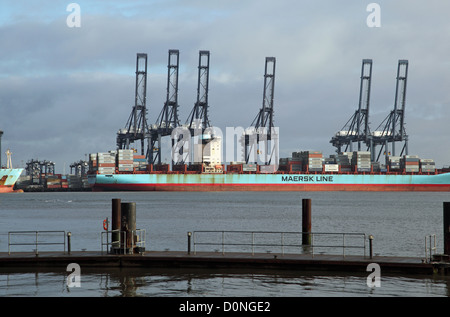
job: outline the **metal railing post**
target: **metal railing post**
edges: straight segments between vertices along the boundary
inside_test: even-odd
[[[287,235],[292,234],[302,236],[304,232],[282,232],[260,231],[201,231],[193,232],[194,246],[194,254],[198,245],[208,246],[220,246],[224,256],[226,247],[236,247],[239,251],[243,247],[251,250],[251,254],[254,255],[257,248],[262,247],[271,247],[267,252],[271,252],[274,248],[284,256],[288,248],[292,247],[303,249],[307,248],[309,254],[314,258],[315,254],[317,248],[332,248],[337,249],[342,248],[342,256],[345,258],[348,254],[348,249],[362,249],[364,258],[366,255],[366,234],[360,233],[340,233],[308,232],[311,241],[310,245],[300,244],[300,241],[296,243],[290,243]],[[195,237],[197,233],[205,234],[205,242],[200,241]],[[261,244],[255,241],[260,238],[255,236],[261,233],[263,236]],[[225,241],[227,234],[230,234],[231,241]],[[321,243],[320,235],[325,238],[324,243]],[[363,237],[362,245],[358,243],[361,236]],[[248,241],[248,235],[251,235],[251,241]],[[237,237],[232,235],[237,233]],[[319,240],[317,237],[319,234]],[[350,240],[348,241],[350,235]]]
[[[38,255],[38,233],[36,230],[35,245],[36,249],[35,250],[35,254]]]
[[[252,257],[254,254],[254,232],[252,232]]]
[[[342,246],[343,252],[343,256],[345,259],[345,233],[341,234],[343,235],[343,248]]]
[[[222,231],[222,255],[224,255],[224,231]]]
[[[196,253],[196,245],[195,230],[193,233],[193,238],[194,252],[194,256]]]

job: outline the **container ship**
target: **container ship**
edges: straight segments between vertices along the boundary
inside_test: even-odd
[[[89,154],[90,173],[88,179],[93,191],[437,191],[450,191],[450,170],[437,169],[433,159],[422,159],[415,155],[387,156],[385,164],[373,163],[370,159],[370,152],[357,151],[353,152],[343,152],[326,158],[320,151],[309,151],[293,152],[291,158],[281,158],[278,165],[267,165],[247,164],[243,162],[231,162],[227,165],[210,162],[192,165],[173,165],[171,170],[168,164],[157,165],[147,164],[145,156],[133,154],[133,150],[120,150],[101,153]]]
[[[193,153],[187,153],[193,157],[190,164],[152,164],[154,152],[161,161],[160,140],[163,136],[178,135],[172,139],[172,144],[180,142],[180,135],[172,132],[179,128],[192,132],[204,133],[209,128],[208,105],[209,51],[199,51],[199,71],[197,93],[197,100],[185,126],[180,126],[177,115],[178,67],[178,50],[169,50],[167,99],[163,109],[155,124],[146,132],[148,127],[143,118],[147,115],[145,94],[147,54],[137,55],[135,105],[125,127],[117,135],[117,151],[90,154],[88,181],[94,191],[114,190],[119,191],[450,191],[450,169],[436,169],[434,160],[411,155],[394,156],[388,154],[387,143],[405,141],[406,154],[408,154],[406,143],[408,139],[404,125],[404,111],[408,60],[399,60],[397,70],[396,94],[394,108],[375,132],[370,133],[368,112],[372,69],[372,59],[364,59],[362,65],[359,104],[359,108],[343,128],[331,140],[338,153],[325,158],[321,151],[303,151],[293,152],[291,157],[272,160],[272,165],[267,165],[268,147],[256,154],[266,154],[265,162],[260,164],[248,164],[257,159],[249,159],[247,148],[254,139],[260,141],[257,130],[269,132],[263,138],[272,144],[273,112],[275,69],[275,57],[266,57],[264,81],[263,106],[251,126],[239,140],[244,147],[245,162],[231,162],[227,159],[227,164],[221,164],[221,146],[216,147],[214,139],[198,135],[203,144],[193,144]],[[149,141],[149,163],[144,155],[135,155],[129,146],[140,139],[142,148],[147,137]],[[365,142],[370,150],[366,152],[362,151],[341,152],[341,145]],[[376,145],[385,145],[385,158],[383,164],[374,158]],[[200,145],[204,147],[202,152],[196,150]],[[176,156],[179,149],[173,148],[173,152]],[[251,151],[256,152],[252,145]]]

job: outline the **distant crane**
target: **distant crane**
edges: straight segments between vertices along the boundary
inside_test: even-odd
[[[370,148],[372,149],[373,161],[375,158],[375,147],[381,144],[381,148],[376,159],[377,162],[384,150],[386,158],[390,154],[395,156],[396,154],[395,142],[404,142],[400,155],[408,155],[408,135],[406,134],[405,123],[406,90],[407,85],[408,65],[408,60],[399,60],[398,62],[396,86],[394,108],[373,133],[369,141],[368,139]],[[392,152],[389,152],[388,144],[391,143]]]
[[[126,124],[124,129],[119,130],[117,134],[117,145],[118,149],[129,149],[131,143],[140,140],[141,144],[141,155],[148,155],[145,151],[145,140],[150,140],[150,135],[148,131],[147,114],[146,102],[147,96],[146,97],[147,89],[147,54],[138,52],[136,62],[136,72],[135,95],[135,102],[130,116]]]
[[[26,163],[26,175],[30,176],[31,180],[33,184],[39,183],[37,184],[42,184],[43,180],[44,179],[46,175],[54,175],[55,171],[55,163],[51,161],[43,160],[45,161],[40,161],[32,159]]]
[[[165,136],[170,136],[175,128],[179,127],[180,125],[178,114],[178,89],[179,67],[179,50],[169,50],[168,63],[167,92],[166,101],[160,114],[157,119],[155,124],[151,126],[150,130],[151,138],[150,146],[148,150],[148,159],[150,164],[155,164],[156,162],[161,165],[161,138]]]
[[[362,142],[367,143],[370,137],[369,120],[369,112],[370,98],[372,74],[372,59],[363,59],[362,63],[360,85],[359,103],[358,108],[353,115],[347,122],[342,129],[334,135],[330,141],[335,148],[337,153],[348,151],[353,151],[353,143],[358,142],[358,151],[362,150],[361,149]]]
[[[82,176],[86,175],[89,169],[89,164],[87,161],[81,160],[80,161],[72,163],[70,166],[70,173],[77,176]]]
[[[257,154],[261,154],[262,150],[259,149],[257,145],[259,144],[261,135],[264,134],[265,141],[265,147],[264,151],[265,159],[264,161],[266,165],[270,165],[273,153],[272,149],[269,150],[269,141],[276,137],[273,133],[274,123],[274,95],[275,81],[276,57],[266,57],[265,64],[263,99],[262,107],[256,117],[253,121],[249,129],[245,132],[244,141],[244,153],[246,163],[249,163],[251,154],[255,154],[255,149]]]
[[[11,169],[13,168],[12,161],[12,152],[9,150],[11,149],[7,149],[6,153],[5,151],[7,158],[7,163],[6,167],[7,169]]]

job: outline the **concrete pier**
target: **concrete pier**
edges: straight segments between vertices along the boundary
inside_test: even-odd
[[[41,267],[47,269],[65,267],[71,263],[76,263],[82,267],[101,268],[123,267],[160,268],[247,268],[261,269],[330,271],[360,273],[366,272],[368,264],[377,263],[380,267],[382,272],[386,272],[409,274],[446,274],[450,272],[448,263],[433,262],[429,263],[420,258],[406,257],[394,257],[376,256],[372,258],[361,256],[324,255],[294,254],[283,254],[265,253],[257,254],[239,253],[199,252],[189,254],[184,251],[148,251],[143,254],[133,254],[129,255],[119,254],[104,254],[94,251],[77,251],[70,254],[59,252],[41,252],[37,257],[35,253],[0,253],[0,271],[5,270],[11,271],[18,268],[31,267],[37,269]]]
[[[107,251],[71,251],[69,241],[69,252],[64,251],[54,252],[37,252],[37,244],[35,252],[0,252],[0,271],[13,271],[20,268],[48,269],[66,267],[71,263],[76,263],[82,267],[103,268],[131,268],[135,267],[150,268],[240,268],[287,270],[303,270],[349,272],[354,273],[367,272],[368,265],[372,263],[378,264],[383,272],[394,272],[406,274],[450,274],[450,203],[444,203],[444,254],[432,254],[430,249],[430,256],[421,257],[374,256],[372,250],[372,236],[369,237],[370,247],[370,255],[349,255],[315,254],[311,252],[301,253],[282,253],[226,252],[191,252],[191,232],[188,233],[188,246],[187,251],[147,251],[145,247],[136,245],[139,239],[136,233],[136,203],[123,203],[118,199],[112,199],[112,229],[127,233],[121,241],[115,232],[110,232],[112,236],[112,248]],[[302,245],[311,245],[311,202],[308,198],[302,201],[303,209],[303,238]],[[121,246],[113,247],[117,244],[124,244]],[[127,250],[122,252],[115,251]],[[64,244],[60,242],[55,244]]]

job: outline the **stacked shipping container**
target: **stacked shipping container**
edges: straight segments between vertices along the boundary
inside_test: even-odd
[[[54,175],[49,175],[45,176],[44,181],[44,187],[46,187],[48,189],[59,189],[62,187],[61,178],[61,174],[52,174]]]
[[[420,160],[418,156],[408,155],[406,155],[402,157],[400,161],[401,169],[405,169],[403,170],[408,173],[411,172],[415,173],[419,172],[420,168]]]
[[[280,166],[279,171],[288,172],[297,172],[306,171],[317,172],[321,171],[329,173],[341,172],[345,173],[350,172],[358,172],[362,173],[373,172],[386,172],[388,167],[391,172],[424,173],[435,173],[436,169],[434,160],[428,159],[421,159],[417,156],[413,155],[397,156],[388,156],[386,159],[386,165],[376,162],[371,162],[371,153],[366,151],[342,152],[336,155],[329,155],[331,157],[323,158],[321,152],[313,151],[304,151],[302,152],[292,152],[292,158],[280,158],[279,162]]]
[[[336,158],[336,162],[340,167],[340,171],[343,172],[351,172],[352,170],[352,161],[353,153],[351,152],[341,152],[343,153],[339,153]]]
[[[354,151],[352,157],[352,166],[355,171],[360,172],[371,172],[371,156],[370,152],[356,151]]]
[[[118,172],[146,171],[148,167],[148,163],[146,159],[145,155],[135,155],[133,150],[127,150],[123,149],[125,150],[112,151],[101,153],[94,153],[89,155],[89,167],[90,171],[99,173],[100,174],[112,174],[116,173],[116,168]]]
[[[117,157],[117,163],[118,171],[121,172],[133,172],[134,165],[133,150],[121,149],[122,150],[118,150]]]
[[[293,152],[292,155],[292,160],[297,159],[301,165],[303,170],[303,171],[316,172],[322,172],[323,168],[323,156],[322,152],[318,151],[303,151],[299,152]]]
[[[41,174],[40,176],[39,183],[33,183],[29,175],[23,176],[17,183],[18,188],[22,189],[26,191],[41,191],[45,190],[54,191],[65,191],[70,190],[74,191],[90,189],[90,186],[87,180],[86,176],[71,175],[53,174]]]
[[[401,162],[401,157],[397,156],[388,156],[386,159],[386,164],[389,168],[389,170],[395,172],[399,172],[401,169],[400,160]]]
[[[148,166],[148,163],[146,158],[145,155],[138,155],[134,154],[133,157],[133,166],[136,171],[146,171]]]
[[[371,172],[386,172],[388,167],[390,172],[399,172],[416,173],[420,172],[429,173],[435,173],[436,171],[434,160],[428,159],[421,159],[417,156],[409,155],[401,156],[390,156],[386,157],[386,166],[376,162],[371,163],[371,153],[366,151],[342,152],[336,155],[324,158],[322,152],[318,151],[302,151],[300,152],[293,152],[291,158],[280,158],[279,163],[279,171],[286,172],[315,172],[338,173],[358,172],[362,173]],[[90,154],[89,159],[90,171],[100,174],[113,174],[117,172],[124,172],[147,171],[153,170],[158,172],[169,172],[170,166],[166,164],[153,166],[152,170],[144,155],[135,155],[133,150],[119,150],[102,153]],[[232,173],[253,172],[262,172],[273,173],[277,171],[266,171],[262,169],[267,166],[259,166],[255,164],[247,164],[244,162],[232,162],[227,167],[227,171]],[[182,169],[173,168],[173,170],[184,172],[197,170],[190,166]],[[66,181],[60,182],[70,187],[71,177]],[[202,171],[200,163],[198,173]]]
[[[294,158],[280,158],[279,163],[280,166],[282,170],[289,172],[296,172],[303,171],[303,165],[301,160],[299,157],[292,157]],[[297,152],[294,152],[293,155],[294,156],[295,154]]]
[[[99,174],[110,174],[115,173],[115,169],[116,165],[115,160],[116,153],[113,151],[109,151],[111,152],[101,153],[97,153],[96,166],[97,164],[96,172],[97,170]]]
[[[421,159],[420,162],[420,167],[422,172],[425,173],[432,173],[436,172],[435,164],[434,160],[430,159]]]

